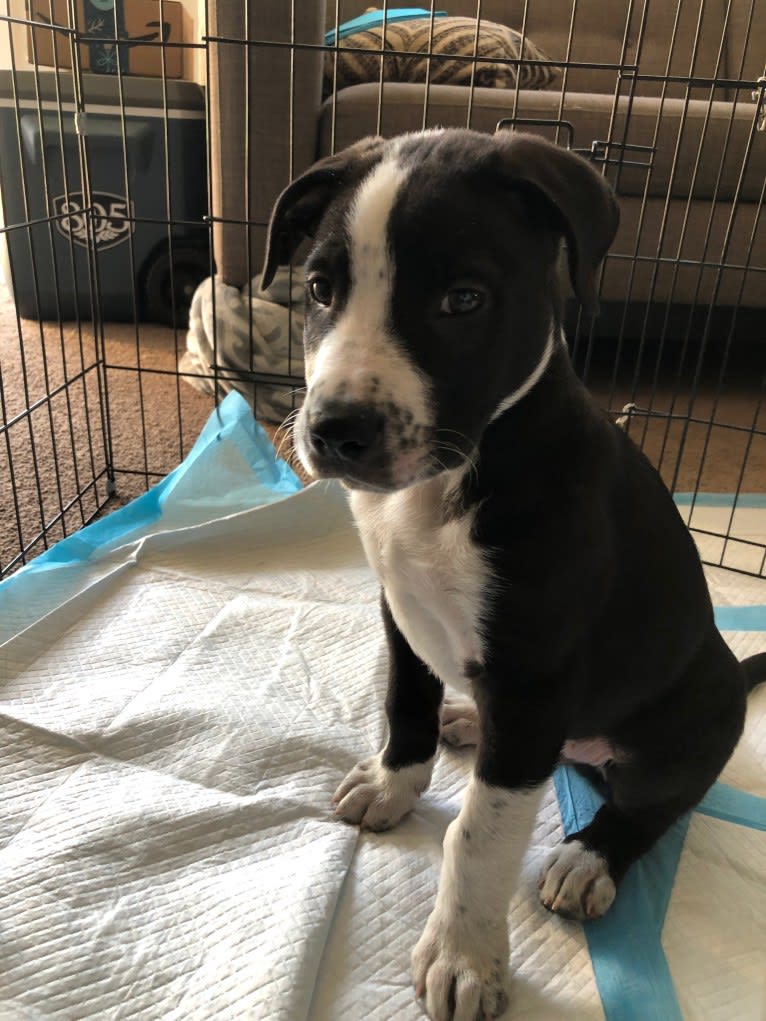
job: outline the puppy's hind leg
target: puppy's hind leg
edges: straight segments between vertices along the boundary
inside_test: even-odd
[[[609,772],[611,800],[600,808],[589,825],[564,840],[547,859],[539,879],[540,899],[545,907],[563,917],[582,921],[602,916],[613,903],[618,885],[631,865],[652,848],[678,818],[691,809],[703,796],[708,785],[663,801],[657,799],[668,780],[667,773],[655,774],[652,781],[647,773],[631,776],[632,770],[614,766]],[[642,803],[633,797],[649,785],[654,787],[654,800],[648,798]]]
[[[632,863],[647,852],[682,815],[693,808],[715,781],[739,738],[745,716],[744,688],[730,652],[708,645],[704,667],[698,659],[687,675],[670,694],[635,718],[615,743],[624,751],[624,761],[606,766],[607,800],[587,827],[567,838],[548,858],[539,881],[541,900],[547,908],[566,917],[582,920],[602,916],[614,900],[616,888]]]

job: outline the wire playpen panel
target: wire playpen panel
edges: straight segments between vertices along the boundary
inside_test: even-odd
[[[766,503],[766,229],[762,212],[766,185],[766,8],[755,0],[618,0],[459,0],[449,5],[426,4],[419,18],[400,21],[386,0],[375,15],[359,0],[251,0],[240,5],[143,0],[142,24],[130,24],[120,0],[94,18],[91,0],[0,1],[0,133],[4,286],[0,317],[0,574],[7,575],[51,544],[157,482],[185,456],[217,398],[233,386],[249,396],[257,417],[274,427],[301,398],[300,272],[286,270],[280,292],[264,302],[257,285],[270,209],[279,191],[312,161],[372,133],[389,135],[442,125],[538,132],[589,157],[615,186],[621,205],[621,229],[600,275],[601,315],[591,322],[569,302],[566,329],[575,366],[605,408],[616,415],[660,470],[697,537],[706,562],[766,575],[766,548],[751,519]],[[279,328],[267,329],[261,317],[279,314]]]

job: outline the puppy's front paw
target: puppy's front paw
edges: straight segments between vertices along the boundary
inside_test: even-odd
[[[616,893],[616,887],[609,873],[607,861],[594,851],[588,850],[582,842],[575,839],[556,848],[546,862],[539,880],[540,898],[546,908],[567,918],[580,920],[601,917],[612,904]]]
[[[359,763],[352,769],[337,789],[333,797],[336,815],[348,822],[360,825],[362,829],[379,831],[391,828],[414,807],[418,797],[429,785],[434,760],[393,771],[382,764],[382,752],[375,756]]]
[[[436,908],[430,917],[423,934],[412,954],[412,969],[417,997],[422,1000],[431,1021],[474,1021],[479,1018],[489,1021],[498,1017],[507,1009],[509,994],[508,971],[509,950],[506,927],[493,932],[491,928],[463,924],[460,919],[450,923],[442,920]]]

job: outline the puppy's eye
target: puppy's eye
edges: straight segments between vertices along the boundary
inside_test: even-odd
[[[324,277],[315,277],[308,282],[308,287],[311,298],[317,303],[323,306],[328,306],[332,303],[333,293],[332,286],[329,280]]]
[[[462,315],[472,313],[482,307],[485,301],[485,294],[476,288],[468,287],[457,287],[449,290],[442,300],[439,311],[448,315]]]

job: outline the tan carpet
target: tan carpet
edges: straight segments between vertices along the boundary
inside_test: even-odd
[[[106,467],[111,460],[116,473],[116,492],[109,502],[109,509],[122,505],[168,472],[187,454],[214,403],[174,374],[178,356],[183,349],[185,335],[158,326],[107,325],[98,338],[91,323],[58,325],[18,321],[8,291],[0,289],[0,411],[7,426],[0,433],[0,572],[26,547],[28,558],[45,549],[45,541],[34,539],[48,523],[50,542],[80,527],[107,500]],[[648,422],[644,446],[663,474],[678,490],[731,491],[765,491],[766,483],[766,409],[760,401],[764,369],[763,348],[755,348],[732,366],[715,408],[715,426],[707,425],[714,411],[720,355],[710,356],[696,400],[690,399],[693,366],[684,368],[681,395],[672,406],[677,353],[668,353],[663,362],[653,410],[699,419],[702,425],[658,418]],[[589,383],[605,405],[611,393],[611,349],[604,341]],[[611,404],[617,408],[631,398],[634,351],[625,354]],[[645,408],[651,400],[652,365],[646,362],[635,398]],[[631,435],[641,441],[646,419],[635,420]],[[111,454],[107,449],[104,424],[108,417]],[[281,453],[290,454],[287,442]]]

